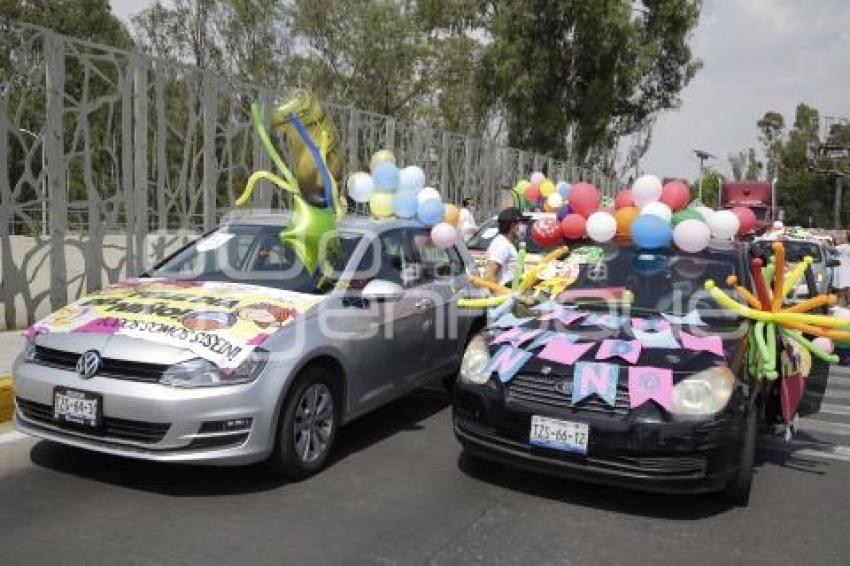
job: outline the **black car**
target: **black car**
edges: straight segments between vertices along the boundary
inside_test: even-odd
[[[486,367],[502,345],[490,342],[507,328],[488,327],[467,349],[453,400],[454,431],[468,457],[490,460],[534,471],[657,492],[682,493],[721,491],[731,500],[745,505],[749,496],[758,426],[769,392],[747,371],[747,321],[721,308],[704,292],[704,280],[712,279],[723,288],[732,273],[747,286],[747,245],[734,242],[717,244],[696,255],[670,250],[642,251],[623,241],[602,245],[602,263],[581,265],[577,281],[556,301],[587,314],[566,326],[561,320],[539,321],[539,311],[518,303],[510,314],[520,319],[532,317],[519,328],[566,334],[577,344],[595,341],[572,365],[539,358],[537,348],[517,373],[505,381]],[[618,357],[598,359],[603,339],[634,340],[633,317],[658,328],[666,328],[681,346],[683,330],[692,336],[719,336],[723,356],[704,350],[642,346],[637,359],[629,363]],[[629,367],[671,369],[673,387],[667,410],[653,400],[630,407]],[[578,361],[610,363],[616,390],[605,403],[596,393],[573,403],[574,374]],[[705,326],[671,323],[662,314],[683,316],[697,312]]]

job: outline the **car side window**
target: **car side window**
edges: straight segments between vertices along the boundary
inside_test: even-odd
[[[430,231],[422,229],[415,229],[412,234],[413,247],[420,265],[422,281],[431,281],[442,278],[458,276],[464,274],[464,266],[459,254],[454,246],[447,248],[441,248],[435,245],[431,239]]]
[[[352,278],[350,287],[356,289],[362,288],[368,282],[377,279],[389,281],[405,286],[411,283],[409,274],[415,262],[406,239],[405,231],[401,229],[395,229],[384,232],[370,242]]]

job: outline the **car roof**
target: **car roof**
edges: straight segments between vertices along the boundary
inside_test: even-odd
[[[393,218],[389,219],[376,219],[370,216],[350,214],[337,221],[337,230],[360,233],[371,233],[378,232],[393,228],[424,228],[423,224],[415,220]],[[291,217],[291,213],[287,211],[277,212],[265,212],[259,213],[247,210],[228,214],[222,221],[222,225],[234,225],[238,226],[255,225],[283,227],[289,224]]]

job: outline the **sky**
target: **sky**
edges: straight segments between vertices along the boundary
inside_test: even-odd
[[[708,163],[724,174],[729,174],[728,155],[758,145],[756,122],[768,109],[783,113],[787,126],[793,122],[794,107],[801,101],[820,109],[821,116],[833,115],[850,117],[850,0],[704,0],[700,21],[691,40],[693,55],[703,61],[703,68],[681,94],[681,107],[660,114],[653,133],[653,143],[641,164],[642,171],[664,177],[696,178],[699,165],[691,150],[703,149],[719,158]],[[125,20],[150,2],[142,0],[110,0],[114,12]]]

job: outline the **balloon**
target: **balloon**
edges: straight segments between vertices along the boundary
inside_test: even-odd
[[[557,210],[556,214],[556,218],[559,222],[565,218],[571,212],[569,206],[567,205],[563,205]]]
[[[661,202],[665,203],[671,210],[676,211],[685,207],[688,203],[690,199],[690,194],[687,185],[677,180],[669,182],[663,186],[660,198]]]
[[[592,184],[581,182],[574,185],[570,193],[569,202],[572,210],[586,218],[598,209],[600,199],[598,191]]]
[[[586,226],[586,220],[584,216],[574,213],[570,213],[560,223],[561,228],[564,238],[572,240],[577,239],[581,239],[585,236]]]
[[[310,206],[300,195],[293,195],[293,210],[290,224],[278,233],[280,240],[290,247],[300,259],[308,272],[312,274],[316,272],[321,254],[339,250],[339,241],[328,240],[328,235],[336,233],[336,218],[333,209]]]
[[[520,198],[524,197],[526,189],[531,183],[527,180],[519,180],[512,190],[516,196]]]
[[[396,193],[393,199],[393,212],[400,218],[412,218],[416,216],[418,208],[418,200],[416,192],[408,190]]]
[[[435,246],[439,248],[447,248],[453,245],[457,240],[457,231],[454,226],[446,222],[441,222],[434,225],[431,230],[431,239]]]
[[[668,205],[659,201],[653,202],[646,205],[640,210],[640,214],[643,215],[651,214],[663,219],[666,223],[670,223],[672,216],[672,211]]]
[[[459,209],[453,204],[446,204],[444,208],[444,212],[443,221],[453,226],[456,226],[459,220]]]
[[[370,171],[375,172],[375,170],[380,163],[384,163],[386,162],[395,165],[396,163],[396,159],[392,151],[385,149],[383,149],[376,152],[372,157],[370,161]]]
[[[369,201],[370,210],[373,215],[379,218],[385,218],[391,216],[393,212],[394,195],[386,192],[374,192]]]
[[[617,229],[617,223],[615,219],[610,213],[601,211],[591,214],[586,223],[586,230],[589,237],[596,242],[608,242],[615,236]]]
[[[420,191],[417,196],[419,204],[427,200],[431,200],[435,199],[440,200],[441,198],[440,193],[435,189],[430,187],[426,187]]]
[[[559,209],[564,205],[563,199],[559,193],[555,192],[546,197],[546,204],[554,211]]]
[[[703,217],[704,221],[708,222],[709,218],[713,215],[715,211],[709,207],[705,206],[698,206],[692,209],[696,211]]]
[[[563,236],[561,228],[556,219],[552,218],[543,218],[534,222],[531,229],[531,237],[534,242],[542,248],[547,248],[560,242]]]
[[[737,216],[729,210],[721,210],[713,213],[707,221],[707,223],[711,231],[712,236],[719,239],[727,240],[733,238],[739,229],[740,224]]]
[[[739,206],[731,209],[731,212],[739,219],[739,228],[737,234],[740,235],[746,234],[752,231],[756,226],[757,222],[757,218],[754,212],[749,207]]]
[[[850,321],[850,308],[842,307],[836,307],[831,314],[835,317],[844,320]]]
[[[524,197],[531,203],[535,203],[539,200],[541,196],[539,186],[534,184],[530,184],[525,191]]]
[[[550,179],[544,179],[540,184],[540,192],[542,196],[547,198],[556,192],[555,186]]]
[[[397,190],[399,186],[399,182],[400,174],[398,168],[392,163],[386,161],[377,164],[373,171],[373,176],[375,187],[378,191],[389,192],[393,192]]]
[[[675,226],[684,221],[690,219],[697,220],[703,223],[705,220],[701,214],[697,211],[693,209],[685,209],[677,212],[672,215],[672,224]]]
[[[615,218],[617,225],[617,234],[621,236],[630,236],[630,227],[632,223],[639,215],[639,211],[637,207],[632,206],[630,207],[625,207],[615,211]]]
[[[541,172],[534,172],[530,178],[530,184],[532,185],[539,186],[545,179],[545,175]]]
[[[420,200],[418,207],[418,219],[427,226],[432,226],[440,222],[444,216],[444,204],[438,199],[433,199]]]
[[[701,251],[707,247],[711,238],[711,233],[706,223],[701,220],[693,219],[685,219],[675,226],[673,233],[673,239],[677,247],[682,250],[689,253],[696,253]]]
[[[667,222],[657,216],[650,214],[638,216],[632,223],[630,229],[632,241],[639,247],[646,249],[654,249],[667,247],[672,239],[672,231]]]
[[[614,200],[614,206],[616,210],[627,207],[634,206],[634,201],[632,195],[632,190],[625,188],[619,191],[616,196]]]
[[[398,188],[402,191],[418,191],[424,187],[425,177],[424,171],[419,167],[414,165],[403,168],[399,174]]]
[[[374,183],[372,177],[368,173],[362,172],[356,172],[349,176],[347,183],[348,193],[355,202],[362,203],[368,202],[374,191]]]
[[[563,199],[567,199],[570,193],[572,188],[571,184],[565,181],[560,181],[556,186],[557,191],[561,195]]]
[[[660,197],[662,192],[662,186],[660,181],[655,175],[643,175],[636,180],[632,186],[632,197],[635,203],[638,207],[642,207],[651,202],[657,201]]]
[[[828,338],[824,337],[816,337],[812,342],[814,346],[827,353],[830,354],[834,352],[834,344],[832,340]]]

